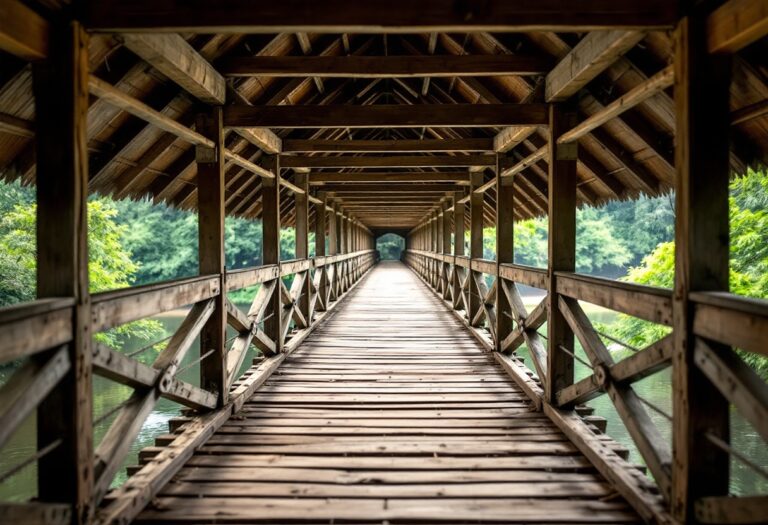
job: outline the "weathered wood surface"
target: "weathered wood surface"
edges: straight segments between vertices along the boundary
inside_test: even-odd
[[[527,397],[428,289],[400,263],[382,263],[351,295],[348,302],[298,348],[244,406],[239,415],[228,420],[187,463],[137,520],[144,523],[209,523],[295,520],[312,522],[389,520],[570,523],[637,522],[636,516],[558,429],[543,414],[532,411]]]

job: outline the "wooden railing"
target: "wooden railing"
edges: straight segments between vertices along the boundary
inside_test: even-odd
[[[233,413],[375,263],[375,251],[365,250],[352,253],[296,260],[234,271],[221,276],[209,275],[91,295],[91,334],[182,307],[189,307],[183,321],[150,364],[144,364],[134,356],[92,340],[91,365],[86,375],[95,374],[133,388],[131,397],[106,414],[95,414],[96,422],[115,418],[94,451],[92,469],[94,477],[93,499],[85,511],[95,523],[112,523],[133,518],[205,439]],[[70,299],[46,299],[0,309],[0,364],[19,360],[23,362],[0,389],[0,449],[57,384],[67,379],[72,366],[66,346],[73,340],[74,301]],[[170,399],[192,410],[193,417],[176,432],[175,439],[163,451],[132,475],[122,486],[110,493],[110,487],[145,422],[160,398]],[[180,364],[215,311],[216,299],[223,296],[227,323],[236,333],[225,353],[202,347],[196,363],[207,363],[218,355],[225,356],[219,365],[226,374],[225,392],[210,391],[179,378]],[[31,503],[22,505],[6,504],[0,506],[0,521],[7,523],[18,517],[20,522],[71,523],[70,504]],[[258,286],[249,309],[246,313],[225,297],[228,292]],[[61,446],[61,439],[41,445],[37,454],[1,475],[2,480]],[[239,377],[238,373],[252,344],[265,357]],[[290,289],[283,279],[294,275]],[[82,435],[93,435],[89,428]]]
[[[554,272],[553,284],[544,269],[409,249],[404,256],[405,262],[437,293],[534,401],[534,405],[545,412],[647,521],[668,521],[674,481],[672,445],[662,434],[648,411],[658,412],[671,423],[673,416],[641,397],[633,388],[636,382],[671,366],[673,379],[682,363],[675,362],[672,291],[566,272]],[[690,294],[694,307],[695,367],[717,387],[717,394],[725,397],[764,440],[768,441],[768,385],[731,348],[765,355],[768,351],[768,302],[717,292]],[[551,351],[548,340],[538,330],[551,316],[553,306],[562,314],[586,355],[585,366],[591,369],[590,375],[555,390],[553,399],[546,399],[546,385],[553,380],[548,364]],[[590,320],[579,301],[592,304],[669,328],[666,335],[644,348],[633,348],[626,359],[614,360],[604,341],[612,336],[600,332]],[[653,478],[643,476],[640,471],[611,452],[572,409],[606,393]],[[756,523],[765,518],[766,497],[712,497],[701,498],[696,504],[697,519],[704,523],[721,523],[726,517],[739,516],[743,523]],[[518,290],[518,284],[545,290],[547,294],[529,313]],[[735,460],[751,463],[743,454],[702,427],[701,439],[711,439]],[[529,370],[515,352],[524,344],[534,367]],[[558,349],[579,360],[574,346]],[[758,464],[750,467],[764,471]],[[494,280],[489,287],[485,279]],[[512,321],[506,328],[504,319]]]

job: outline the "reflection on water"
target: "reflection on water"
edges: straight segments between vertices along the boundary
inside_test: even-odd
[[[177,403],[161,398],[145,422],[127,457],[115,478],[113,486],[117,486],[123,483],[127,477],[125,467],[138,464],[138,452],[143,448],[154,445],[154,437],[168,432],[168,420],[179,415],[182,406]],[[5,447],[0,455],[0,473],[34,455],[36,448],[36,419],[34,413],[22,425]],[[94,421],[124,401],[131,395],[134,389],[94,375],[93,386]],[[23,501],[36,496],[37,469],[34,463],[0,485],[0,500],[13,501]],[[199,385],[199,363],[189,365],[199,358],[199,341],[196,340],[179,367],[180,372],[176,377],[196,385]],[[173,333],[181,323],[187,312],[181,311],[174,311],[155,317],[164,327],[166,334],[157,336],[158,340]],[[100,442],[117,415],[115,414],[96,425],[94,431],[96,445]],[[128,343],[122,351],[129,353],[145,346],[145,341],[136,340]],[[137,357],[144,363],[150,363],[156,352],[150,350]],[[0,368],[0,382],[4,382],[13,370],[9,368]],[[253,354],[252,348],[248,357],[244,360],[243,369],[247,368],[250,364]]]
[[[162,398],[144,424],[122,467],[136,465],[138,452],[145,447],[153,445],[155,436],[168,432],[167,420],[179,414],[180,405]],[[768,468],[768,451],[759,435],[737,412],[731,411],[731,434],[735,449],[745,454],[759,465]],[[6,446],[0,456],[0,473],[34,454],[35,449],[35,416],[27,419]],[[671,415],[671,371],[667,369],[633,384],[637,394]],[[608,420],[608,434],[631,450],[631,462],[642,463],[642,459],[607,396],[602,396],[589,402],[596,412]],[[100,377],[94,377],[94,414],[97,418],[122,402],[131,394],[132,389]],[[36,468],[33,463],[0,486],[0,500],[22,501],[36,495]],[[768,493],[768,482],[738,461],[732,461],[731,493],[738,495]],[[184,368],[197,359],[199,345],[196,341],[181,364],[179,378],[198,385],[199,368],[197,364]],[[614,312],[585,305],[591,321],[609,324],[617,318]],[[161,322],[169,335],[177,328],[183,319],[184,312],[175,312],[154,318]],[[665,417],[649,409],[649,414],[665,438],[671,439],[671,426]],[[101,440],[115,416],[96,425],[95,432],[96,443]],[[576,361],[576,378],[582,378],[589,374],[590,369]],[[144,346],[144,342],[136,341],[126,346],[125,352],[130,352]],[[115,480],[115,485],[121,484],[126,478],[125,468],[121,468]],[[517,352],[531,366],[527,350],[523,347]],[[0,381],[4,381],[12,370],[0,368]],[[529,309],[535,305],[538,298],[526,298]],[[250,354],[243,364],[243,370],[249,366],[251,359]],[[576,348],[581,357],[587,359],[581,348]]]

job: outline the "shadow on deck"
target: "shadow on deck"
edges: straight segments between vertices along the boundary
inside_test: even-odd
[[[552,523],[597,523],[638,522],[639,518],[546,415],[534,410],[527,396],[430,290],[404,264],[386,261],[369,273],[343,304],[296,349],[242,407],[207,440],[137,519],[143,523],[237,523],[295,521],[318,522],[446,521]],[[606,438],[606,447],[617,446]]]

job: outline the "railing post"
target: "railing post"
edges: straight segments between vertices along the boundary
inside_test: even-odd
[[[470,172],[470,252],[469,254],[471,259],[479,259],[483,257],[483,233],[484,211],[484,193],[475,192],[476,188],[480,187],[483,183],[483,172]],[[483,298],[474,281],[475,276],[470,264],[469,301],[468,318],[471,323],[477,313],[482,307]]]
[[[215,274],[221,276],[221,284],[220,293],[215,298],[215,310],[203,328],[200,335],[200,353],[214,352],[200,362],[200,384],[202,388],[217,393],[220,406],[226,402],[227,392],[226,347],[226,303],[224,228],[225,207],[224,202],[224,140],[221,107],[214,107],[207,113],[198,115],[196,128],[214,143],[214,147],[197,146],[196,150],[198,197],[199,270],[201,274]]]
[[[327,200],[327,196],[325,192],[319,192],[318,197],[321,202],[315,205],[315,257],[321,257],[326,255],[327,210],[326,212]],[[316,272],[321,272],[319,282],[318,293],[322,299],[317,305],[318,310],[322,311],[326,309],[327,293],[327,288],[328,284],[327,279],[326,267],[324,266],[317,269]]]
[[[93,510],[94,470],[92,404],[92,368],[87,236],[88,158],[87,143],[88,85],[88,36],[78,21],[53,25],[50,37],[50,55],[46,61],[33,65],[33,89],[35,97],[37,171],[37,289],[39,297],[73,297],[75,301],[73,313],[73,341],[68,345],[70,365],[69,371],[37,408],[37,446],[39,451],[61,440],[60,444],[38,461],[38,497],[40,501],[73,504],[74,523],[87,523]]]
[[[304,191],[304,194],[299,193],[295,194],[295,235],[296,259],[307,259],[309,255],[308,230],[309,228],[308,208],[309,186],[309,177],[307,173],[296,173],[294,183]],[[311,281],[312,275],[311,268],[305,272],[304,281],[298,303],[299,309],[306,320],[309,326],[312,322],[310,308],[312,285]]]
[[[451,252],[451,236],[450,215],[449,210],[451,203],[451,197],[447,197],[442,204],[442,222],[441,226],[442,236],[442,253],[449,256]],[[449,296],[449,291],[451,284],[448,278],[450,273],[449,270],[449,263],[443,262],[441,266],[442,297],[445,299]]]
[[[548,207],[549,227],[548,240],[548,275],[549,287],[547,299],[548,319],[548,327],[547,378],[545,382],[545,398],[551,404],[556,406],[556,393],[561,389],[573,383],[574,377],[574,335],[558,306],[557,286],[555,273],[559,271],[575,271],[576,193],[576,179],[577,153],[576,144],[557,144],[560,135],[574,126],[577,118],[574,113],[566,112],[558,105],[552,104],[550,108],[549,142]]]
[[[464,197],[463,191],[454,192],[454,220],[453,235],[454,239],[453,256],[463,256],[465,252],[465,204],[461,201]],[[463,272],[461,267],[456,265],[454,269],[454,278],[452,294],[454,307],[458,304],[457,299],[461,294],[461,276]]]
[[[280,164],[278,155],[266,155],[263,163],[264,167],[274,173],[274,178],[264,178],[262,182],[262,194],[263,264],[280,264],[280,230],[281,226],[280,211]],[[267,319],[264,324],[264,331],[275,343],[277,353],[281,350],[283,345],[282,336],[282,305],[280,289],[280,283],[278,283],[266,312]]]
[[[337,213],[338,205],[334,203],[331,203],[331,207],[328,224],[329,236],[329,244],[328,255],[334,255],[338,254],[338,220]]]
[[[497,327],[495,345],[496,351],[500,350],[500,343],[513,331],[512,310],[509,301],[502,285],[500,267],[501,263],[514,263],[514,193],[513,188],[514,176],[502,177],[500,163],[502,156],[497,154],[495,175],[496,179],[496,234],[497,268],[496,315]]]
[[[699,12],[680,20],[675,33],[675,47],[676,173],[675,278],[673,301],[673,432],[672,513],[679,522],[697,523],[694,505],[700,497],[727,495],[729,487],[729,455],[711,442],[709,435],[729,443],[729,403],[694,363],[696,338],[693,334],[693,308],[688,298],[690,291],[727,291],[729,287],[729,94],[731,65],[730,56],[707,54],[705,17]],[[721,345],[712,344],[715,351],[728,350]]]

